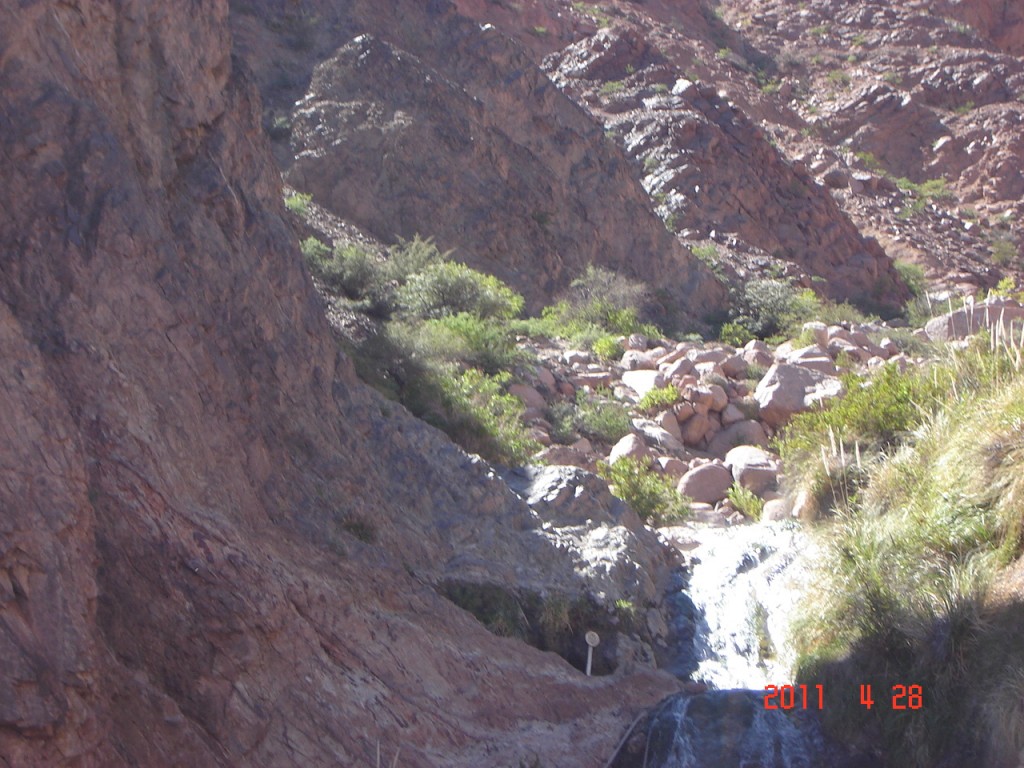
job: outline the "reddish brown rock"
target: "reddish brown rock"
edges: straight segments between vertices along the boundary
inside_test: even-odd
[[[0,541],[0,756],[13,766],[206,766],[373,765],[377,749],[410,767],[487,765],[496,751],[515,764],[537,753],[558,764],[603,762],[634,714],[676,686],[651,672],[587,680],[561,659],[495,636],[431,587],[446,578],[468,579],[485,569],[498,582],[522,585],[548,571],[574,580],[575,567],[506,485],[439,435],[366,390],[336,346],[285,219],[279,177],[259,126],[258,97],[231,56],[224,1],[89,4],[72,0],[0,8],[0,147],[0,249],[5,255],[0,277]],[[498,539],[514,543],[503,555],[492,547]],[[470,555],[450,542],[476,542]]]

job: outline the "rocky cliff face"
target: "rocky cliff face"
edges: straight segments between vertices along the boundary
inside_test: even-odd
[[[560,554],[559,535],[490,473],[426,426],[386,405],[361,386],[334,345],[280,207],[280,181],[261,131],[258,97],[231,55],[226,2],[122,3],[41,2],[0,10],[0,140],[6,160],[0,172],[0,380],[3,408],[0,455],[0,756],[7,765],[373,765],[376,746],[404,766],[514,764],[537,753],[556,762],[597,762],[613,749],[623,719],[676,686],[651,672],[587,680],[557,657],[493,635],[434,591],[443,579],[471,582],[482,572],[509,588],[586,590],[586,563]],[[594,583],[637,599],[656,598],[659,550],[621,509],[603,523],[652,570]]]
[[[804,272],[869,269],[865,254],[885,273],[874,238],[890,258],[922,264],[935,284],[962,290],[986,288],[1005,275],[1021,277],[1020,189],[1021,12],[1017,4],[998,1],[878,4],[856,0],[813,0],[798,8],[779,0],[716,3],[608,2],[570,4],[554,0],[526,0],[518,5],[532,18],[540,18],[542,8],[554,21],[543,35],[488,5],[462,0],[459,7],[482,22],[492,22],[547,55],[559,72],[555,78],[610,127],[621,126],[620,141],[645,167],[645,181],[665,219],[691,236],[714,234],[717,245],[729,249],[729,263],[745,272],[765,269]],[[693,83],[706,102],[731,110],[729,131],[717,125],[718,111],[694,110],[692,100],[669,99],[667,92],[681,77]],[[647,57],[642,68],[625,47],[600,41],[610,25],[642,40]],[[695,136],[638,140],[646,126],[682,121]],[[619,67],[582,74],[571,59],[619,60]],[[914,184],[945,183],[940,195],[919,195],[909,186],[896,188],[901,177]],[[843,279],[855,292],[864,289],[863,277],[848,273]],[[840,210],[824,199],[820,186],[827,189]],[[785,200],[790,210],[772,210]]]
[[[493,27],[481,26],[457,14],[451,3],[391,2],[337,6],[326,2],[305,4],[299,17],[281,8],[237,2],[234,20],[240,53],[251,64],[278,119],[289,124],[293,159],[283,156],[289,183],[341,217],[350,219],[387,243],[417,234],[433,237],[460,260],[497,275],[522,291],[534,310],[548,303],[592,262],[647,281],[662,290],[669,302],[700,316],[726,296],[709,271],[680,245],[654,213],[635,167],[597,123],[552,84],[523,47]],[[316,25],[300,45],[279,30],[304,24]],[[277,61],[294,62],[287,71],[296,87],[281,89]]]

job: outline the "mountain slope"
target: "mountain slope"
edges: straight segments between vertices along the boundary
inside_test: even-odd
[[[259,99],[231,55],[225,2],[150,4],[129,0],[113,6],[47,2],[0,10],[0,138],[4,154],[0,236],[0,329],[3,430],[0,434],[0,660],[0,762],[12,765],[371,765],[378,743],[405,766],[476,765],[496,759],[513,763],[537,753],[592,762],[610,753],[622,723],[675,685],[652,674],[587,680],[558,658],[494,636],[432,589],[437,578],[466,576],[488,562],[490,577],[510,584],[579,583],[577,569],[540,530],[540,521],[500,482],[431,429],[371,394],[336,349],[280,205],[280,181],[259,126]]]

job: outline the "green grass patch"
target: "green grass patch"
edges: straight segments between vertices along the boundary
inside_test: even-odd
[[[986,351],[983,344],[956,355],[930,374],[933,381],[945,384],[935,399],[939,407],[903,422],[917,424],[914,434],[876,456],[858,493],[835,521],[818,529],[825,550],[815,587],[806,597],[797,631],[799,683],[825,685],[824,719],[831,732],[849,741],[882,748],[886,764],[931,767],[961,749],[975,754],[988,743],[990,752],[1021,736],[1020,726],[995,715],[1024,682],[1024,648],[1009,639],[1024,630],[1019,606],[996,607],[985,600],[990,585],[1021,553],[1021,522],[1024,497],[1024,384],[1015,355]],[[894,686],[921,685],[925,705],[916,711],[892,708]],[[877,705],[870,711],[858,704],[858,687],[870,683]],[[891,431],[862,416],[874,433]]]
[[[649,414],[659,412],[676,404],[683,398],[678,388],[671,384],[658,388],[653,388],[642,397],[638,403],[637,407],[641,411]]]

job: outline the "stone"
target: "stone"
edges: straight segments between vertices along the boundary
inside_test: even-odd
[[[696,446],[702,441],[707,430],[710,425],[710,421],[706,414],[696,413],[680,425],[681,433],[684,445],[689,445]]]
[[[785,497],[765,502],[765,506],[761,511],[761,522],[780,522],[793,518],[793,502]]]
[[[639,436],[631,433],[620,439],[611,450],[608,459],[608,463],[612,465],[623,459],[632,459],[642,463],[646,463],[650,456],[650,451]]]
[[[693,372],[695,368],[693,362],[685,357],[681,357],[661,369],[664,376],[667,380],[675,380],[676,378],[684,376]]]
[[[573,466],[586,469],[593,469],[593,461],[584,453],[571,446],[559,445],[555,444],[541,450],[535,457],[537,463],[555,466]]]
[[[529,385],[521,383],[514,383],[508,386],[509,393],[517,398],[528,408],[534,408],[541,410],[546,409],[546,401],[542,395],[533,387]]]
[[[718,502],[725,498],[733,483],[733,477],[726,467],[719,463],[711,463],[690,470],[681,478],[677,486],[678,493],[699,502],[713,504]]]
[[[652,370],[656,370],[657,366],[655,360],[644,352],[636,350],[627,350],[623,355],[619,363],[622,368],[627,371]]]
[[[802,332],[811,334],[814,340],[816,345],[822,348],[826,347],[828,342],[828,326],[824,323],[819,321],[805,322],[802,327]]]
[[[637,370],[627,371],[622,374],[622,381],[625,386],[636,392],[638,399],[643,397],[649,392],[654,389],[664,387],[666,383],[665,378],[660,372],[653,370]]]
[[[968,306],[932,319],[924,326],[924,333],[930,341],[949,341],[963,339],[978,332],[983,328],[991,330],[1000,325],[1000,333],[1012,334],[1014,338],[1019,339],[1024,325],[1024,308],[1020,303],[1010,300],[991,300],[977,304]]]
[[[679,458],[662,456],[655,459],[655,466],[661,473],[674,480],[678,481],[689,469],[686,463]]]
[[[749,366],[747,361],[739,354],[732,354],[720,363],[721,370],[725,376],[731,379],[743,379],[747,374]]]
[[[721,385],[715,384],[711,384],[708,388],[711,395],[711,399],[709,406],[712,411],[719,412],[729,404],[729,398],[725,390]]]
[[[608,389],[611,385],[611,373],[607,372],[583,373],[577,374],[571,377],[571,382],[574,387],[587,387],[593,390],[602,389]]]
[[[649,343],[648,337],[642,334],[636,333],[629,335],[625,341],[624,346],[627,350],[637,350],[644,351],[648,349]]]
[[[536,378],[539,386],[548,392],[553,393],[557,391],[557,385],[555,377],[549,369],[543,366],[539,366],[536,370]]]
[[[766,491],[776,488],[780,466],[780,462],[778,458],[758,446],[743,445],[729,450],[724,459],[724,464],[731,471],[734,481],[741,486],[760,496]]]
[[[761,447],[767,447],[769,442],[763,426],[758,420],[744,420],[725,427],[717,433],[707,447],[708,452],[715,456],[723,456],[731,449],[740,445],[755,445]]]
[[[584,365],[593,361],[593,356],[588,351],[574,350],[568,350],[562,353],[562,358],[565,363],[571,366],[576,365]]]
[[[679,442],[682,438],[679,426],[679,421],[674,411],[668,410],[658,414],[653,420],[657,425],[667,432]]]
[[[584,437],[580,438],[570,446],[575,450],[587,455],[592,454],[594,450],[590,440]]]
[[[732,424],[736,423],[745,419],[746,418],[743,412],[733,403],[729,403],[722,411],[720,416],[723,427],[727,427]]]
[[[770,350],[758,348],[750,349],[745,348],[741,353],[741,357],[747,362],[749,366],[756,366],[760,368],[766,368],[772,364],[776,360]]]
[[[786,423],[793,414],[807,410],[843,394],[844,390],[842,382],[838,379],[804,367],[787,364],[777,363],[770,368],[755,390],[754,397],[760,405],[760,418],[775,429]]]
[[[632,423],[635,430],[640,434],[647,445],[654,446],[666,452],[676,452],[681,453],[685,451],[685,447],[679,439],[653,421],[644,419],[634,419]]]

